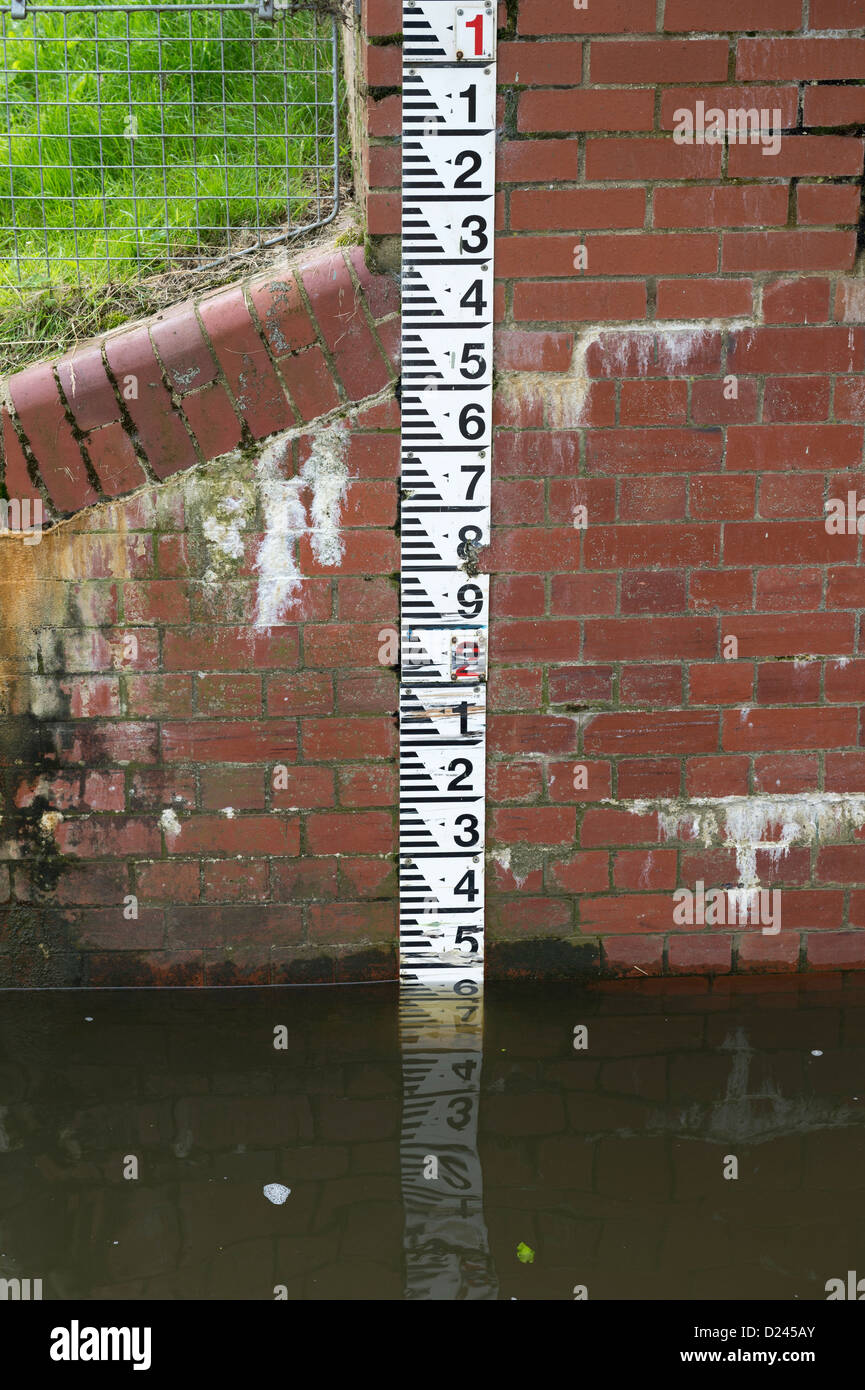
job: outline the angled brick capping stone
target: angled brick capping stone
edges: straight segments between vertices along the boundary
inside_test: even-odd
[[[865,216],[865,34],[860,0],[734,0],[717,13],[696,0],[510,1],[500,7],[493,543],[481,563],[493,573],[489,742],[488,973],[623,976],[630,990],[646,975],[716,977],[715,990],[748,989],[755,975],[831,974],[865,968],[865,576],[856,500],[865,501]],[[14,984],[251,983],[395,976],[396,682],[392,641],[397,616],[398,310],[400,5],[394,0],[364,0],[350,60],[356,180],[367,245],[223,291],[2,384],[6,497],[41,502],[55,522],[39,541],[0,535],[3,689],[0,980]],[[780,149],[674,142],[675,111],[697,105],[781,110]],[[676,890],[744,887],[781,892],[781,930],[673,919]],[[826,502],[853,496],[853,524],[827,530]]]

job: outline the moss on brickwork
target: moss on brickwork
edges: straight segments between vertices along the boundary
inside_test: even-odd
[[[245,540],[248,533],[261,529],[260,509],[254,468],[255,450],[249,449],[225,456],[194,469],[178,483],[185,501],[196,571],[207,584],[218,585],[237,576],[245,558]]]
[[[542,870],[548,859],[569,851],[569,846],[552,847],[548,845],[537,845],[526,843],[517,843],[502,849],[488,851],[488,857],[498,863],[511,874],[519,887],[533,871]]]
[[[401,264],[401,239],[395,235],[374,235],[367,233],[364,239],[364,252],[366,265],[372,273],[394,274],[399,272]]]
[[[64,808],[54,803],[52,789],[60,778],[84,781],[85,771],[112,763],[113,757],[106,749],[99,721],[82,718],[88,707],[88,693],[79,685],[77,707],[72,698],[77,683],[89,678],[69,671],[68,648],[95,638],[99,628],[85,614],[87,599],[81,582],[98,574],[119,577],[129,575],[129,546],[134,554],[138,543],[127,531],[124,504],[107,504],[46,530],[34,546],[13,535],[0,538],[0,607],[4,620],[0,633],[0,674],[6,703],[0,723],[0,758],[4,773],[2,835],[3,853],[11,865],[17,902],[5,915],[6,931],[0,942],[0,981],[23,986],[71,985],[83,983],[83,965],[71,912],[57,900],[61,880],[84,880],[88,867],[59,848],[57,834],[64,821]],[[67,897],[74,902],[78,892],[73,885]]]

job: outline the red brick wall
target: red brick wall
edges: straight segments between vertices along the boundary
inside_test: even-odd
[[[580,11],[568,0],[522,0],[500,7],[497,288],[498,434],[494,451],[489,844],[491,959],[531,967],[527,938],[548,940],[547,968],[626,973],[861,967],[865,962],[865,855],[860,806],[832,800],[863,791],[860,537],[826,533],[824,503],[862,486],[865,290],[857,265],[865,122],[865,8],[860,0],[739,0],[712,13],[692,0],[592,0]],[[792,813],[823,824],[819,838],[800,832],[785,856],[755,851],[761,885],[782,890],[782,931],[676,928],[671,897],[677,886],[736,884],[741,876],[722,798],[800,798]],[[399,220],[398,2],[367,0],[368,223],[372,253],[389,265]],[[674,142],[675,111],[707,107],[781,110],[781,149]],[[680,833],[661,832],[657,808],[632,804],[649,800],[682,819]],[[776,841],[790,804],[767,815],[764,839]],[[575,769],[585,767],[588,787],[575,790]],[[688,823],[701,816],[697,843]],[[702,834],[713,814],[718,833]]]
[[[4,412],[6,489],[39,499],[56,524],[34,545],[3,536],[0,754],[4,783],[0,876],[0,985],[271,983],[394,974],[393,845],[395,672],[378,663],[379,632],[396,621],[398,412],[394,397],[399,295],[392,281],[369,275],[357,246],[210,296],[9,379]],[[328,439],[347,478],[337,510],[342,551],[336,564],[315,553],[315,479],[298,476]],[[279,532],[279,485],[295,480],[296,535]],[[266,587],[281,562],[298,573],[294,590],[274,599]],[[275,476],[262,476],[262,456],[271,451]],[[277,559],[263,549],[270,529]],[[268,516],[268,486],[278,503]]]
[[[839,0],[736,0],[717,18],[689,0],[667,0],[660,29],[654,1],[521,0],[499,8],[498,431],[495,452],[490,760],[489,967],[492,973],[663,973],[859,968],[865,963],[865,814],[854,799],[865,790],[860,707],[863,586],[859,535],[828,535],[823,503],[862,487],[865,295],[856,264],[865,130],[865,47],[863,6]],[[25,373],[9,382],[4,421],[7,494],[39,496],[66,520],[32,547],[0,537],[4,566],[4,916],[0,933],[1,979],[17,983],[260,982],[394,973],[394,672],[378,659],[383,634],[396,620],[398,416],[393,396],[399,215],[399,4],[366,0],[356,48],[357,181],[368,255],[326,257],[283,286],[223,291],[173,319],[112,335],[102,349]],[[301,582],[269,629],[259,627],[266,502],[259,465],[265,441],[283,440],[277,467],[290,480],[341,421],[348,484],[337,508],[342,555],[324,562],[307,528],[297,541]],[[683,928],[672,921],[677,886],[735,884],[742,875],[724,798],[753,798],[771,842],[789,811],[822,824],[819,838],[797,830],[784,856],[754,850],[761,884],[782,889],[783,931]],[[674,143],[674,111],[706,105],[782,109],[781,151]],[[225,555],[226,496],[249,499],[240,555]],[[128,375],[139,379],[137,401],[122,395]],[[311,519],[312,485],[296,493]]]

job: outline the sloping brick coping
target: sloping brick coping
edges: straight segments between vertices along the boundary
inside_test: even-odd
[[[282,430],[302,425],[339,407],[369,397],[396,379],[399,348],[399,290],[394,280],[368,272],[360,247],[334,251],[281,273],[276,271],[179,304],[151,318],[82,345],[54,361],[32,365],[5,380],[0,415],[4,483],[8,498],[42,500],[47,516],[60,519],[103,499],[114,498]]]

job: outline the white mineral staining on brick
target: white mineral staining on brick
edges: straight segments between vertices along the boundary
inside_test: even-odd
[[[340,530],[341,508],[348,481],[346,459],[349,437],[345,424],[338,420],[314,434],[312,451],[297,476],[286,478],[283,472],[289,446],[284,438],[266,447],[257,464],[257,479],[264,520],[264,536],[256,561],[259,576],[256,627],[278,626],[285,603],[300,587],[301,579],[297,559],[297,545],[302,535],[309,533],[314,556],[323,565],[338,566],[345,548]],[[309,515],[300,494],[307,490],[310,494]]]
[[[756,867],[757,852],[767,853],[776,865],[794,845],[833,844],[847,839],[865,824],[865,794],[815,792],[780,797],[767,796],[627,801],[618,803],[637,816],[657,814],[660,833],[666,839],[689,839],[701,842],[705,846],[722,845],[735,851],[738,880],[735,898],[744,903],[746,894],[761,886]]]
[[[656,323],[595,324],[586,326],[576,338],[569,371],[559,374],[547,371],[528,371],[503,374],[498,389],[499,399],[521,416],[539,404],[543,407],[545,426],[554,430],[574,428],[584,423],[583,413],[592,379],[586,369],[587,354],[594,344],[600,344],[607,367],[606,377],[640,377],[662,360],[666,376],[687,374],[691,358],[702,342],[719,332],[754,326],[750,319],[715,320],[673,322],[666,326]]]
[[[651,872],[654,864],[654,856],[652,851],[649,851],[646,857],[644,865],[639,876],[638,885],[641,888],[648,888],[649,886]]]
[[[42,834],[47,837],[53,837],[58,825],[64,820],[63,814],[58,811],[47,811],[42,814],[39,823],[39,827]]]
[[[310,531],[313,553],[322,565],[337,566],[343,556],[344,546],[339,527],[341,510],[348,482],[348,473],[345,460],[350,436],[344,424],[340,420],[315,436],[312,451],[301,469],[301,478],[313,490],[310,508]]]
[[[559,430],[575,427],[581,423],[590,381],[585,369],[586,356],[591,343],[597,340],[599,330],[587,330],[577,339],[568,373],[561,374],[545,371],[527,371],[504,374],[498,388],[499,399],[519,418],[529,417],[533,409],[540,404],[543,409],[545,425],[550,429]]]
[[[588,728],[597,716],[598,711],[593,709],[584,709],[569,714],[567,717],[571,718],[578,732],[582,735]]]
[[[173,842],[180,834],[182,829],[182,825],[173,809],[167,808],[160,814],[159,823],[161,829],[165,835],[167,841]]]
[[[257,600],[256,627],[278,626],[286,602],[300,586],[301,579],[297,563],[297,542],[306,529],[306,512],[299,495],[300,481],[299,477],[285,478],[280,467],[286,460],[289,444],[284,440],[278,440],[267,446],[260,456],[257,467],[257,478],[264,523],[264,535],[256,560],[256,568],[259,574]]]

